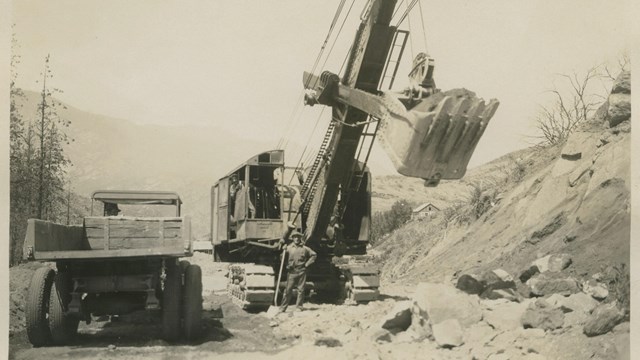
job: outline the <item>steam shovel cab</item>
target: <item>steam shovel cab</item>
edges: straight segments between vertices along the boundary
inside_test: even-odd
[[[91,322],[92,316],[121,315],[143,310],[162,312],[163,337],[169,341],[177,341],[182,333],[187,340],[197,337],[201,329],[202,297],[201,268],[178,258],[193,255],[189,218],[180,216],[181,199],[175,192],[139,191],[95,191],[92,197],[92,212],[94,202],[103,203],[104,209],[103,216],[86,216],[82,226],[68,226],[29,218],[25,246],[24,256],[32,260],[56,262],[56,270],[45,267],[38,269],[31,280],[27,301],[27,332],[30,342],[35,346],[60,345],[71,343],[77,332],[79,321]],[[128,216],[128,211],[144,216]],[[124,214],[120,214],[120,207],[126,207]]]
[[[286,168],[284,162],[284,150],[274,150],[259,154],[249,159],[219,180],[211,189],[211,229],[214,261],[230,262],[228,290],[230,297],[242,307],[265,307],[274,304],[275,288],[280,262],[280,252],[274,247],[287,229],[287,223],[295,220],[294,224],[298,230],[304,231],[309,218],[315,218],[302,208],[301,185],[285,185],[289,180],[289,171],[298,169]],[[359,262],[357,267],[351,266],[348,255],[365,256],[370,230],[370,200],[371,188],[369,172],[360,168],[361,185],[346,202],[346,213],[341,222],[344,226],[339,228],[333,223],[327,228],[327,232],[317,239],[309,237],[306,244],[319,254],[316,263],[309,269],[307,289],[313,288],[317,293],[329,295],[328,300],[335,300],[341,296],[353,295],[353,301],[369,301],[378,297],[378,270]],[[296,216],[299,211],[302,216]]]
[[[248,241],[255,245],[260,244],[268,245],[281,237],[286,228],[286,222],[293,220],[301,202],[296,187],[283,185],[284,181],[284,153],[281,149],[260,154],[251,158],[221,179],[212,187],[211,232],[215,259],[221,261],[246,261],[257,262],[264,251],[255,250],[252,254],[238,254],[240,248],[246,247]],[[271,254],[270,248],[266,253]],[[300,228],[300,220],[297,225]]]

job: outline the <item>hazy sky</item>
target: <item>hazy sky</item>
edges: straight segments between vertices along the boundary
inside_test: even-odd
[[[284,134],[302,143],[307,142],[318,115],[318,107],[299,111],[302,71],[311,69],[326,35],[339,1],[176,1],[23,0],[11,2],[20,59],[18,86],[36,90],[45,57],[49,52],[55,77],[51,84],[65,91],[59,98],[80,109],[142,123],[181,125],[219,125],[244,134],[247,139],[266,138],[275,145]],[[603,62],[614,62],[628,46],[628,13],[625,1],[566,0],[562,1],[443,1],[421,0],[428,52],[436,59],[436,83],[443,90],[465,86],[485,99],[496,98],[502,103],[477,149],[471,165],[483,163],[505,153],[527,146],[525,135],[533,134],[532,119],[538,103],[543,103],[555,73],[580,72]],[[326,69],[338,72],[351,42],[365,0],[356,0],[349,17],[327,62]],[[417,5],[410,18],[412,45],[405,53],[405,61],[426,46]],[[341,23],[341,17],[325,51],[326,56]],[[346,0],[343,17],[352,3]],[[397,84],[404,85],[404,71]],[[329,113],[325,111],[323,120],[326,125]],[[406,20],[400,28],[410,28]]]

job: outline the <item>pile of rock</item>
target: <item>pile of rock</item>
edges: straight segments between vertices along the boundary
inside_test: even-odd
[[[582,283],[563,272],[572,262],[569,254],[552,254],[536,260],[522,272],[517,281],[506,271],[497,269],[481,274],[464,274],[458,277],[456,285],[429,283],[419,283],[411,300],[398,302],[377,327],[372,330],[371,335],[376,342],[404,342],[432,340],[441,348],[461,347],[465,342],[465,334],[470,334],[480,326],[487,326],[496,331],[522,331],[529,329],[545,332],[561,332],[570,327],[582,327],[582,331],[588,336],[600,335],[610,331],[623,320],[624,314],[614,302],[604,303],[608,296],[607,286],[593,279]]]
[[[463,334],[463,329],[477,323],[482,320],[482,309],[478,297],[469,295],[447,284],[420,283],[417,287],[412,300],[398,302],[392,311],[381,321],[380,328],[376,329],[372,335],[376,341],[395,341],[402,342],[429,339],[436,341],[438,345],[445,348],[459,346],[464,343]]]
[[[539,313],[549,313],[549,308],[561,310],[565,315],[565,326],[583,326],[583,332],[588,336],[600,335],[610,331],[624,319],[624,313],[617,306],[615,302],[609,303],[601,303],[608,299],[609,293],[606,284],[597,281],[597,277],[581,282],[562,272],[572,264],[569,254],[554,254],[535,260],[530,267],[521,273],[520,279],[527,286],[523,287],[529,296],[546,298],[545,303],[551,306],[546,306],[540,301],[536,301],[537,310],[533,309],[531,311]],[[532,323],[522,322],[524,326],[539,327]],[[555,319],[561,318],[559,314],[555,312]]]

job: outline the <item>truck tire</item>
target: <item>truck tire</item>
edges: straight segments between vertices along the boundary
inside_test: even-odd
[[[190,341],[195,339],[199,336],[202,329],[201,321],[202,317],[203,302],[202,295],[202,273],[201,268],[197,265],[189,265],[185,272],[184,295],[183,309],[184,333],[186,340]]]
[[[163,297],[162,321],[163,325],[163,337],[166,341],[173,342],[179,338],[180,332],[181,295],[181,274],[179,265],[172,259],[166,262],[166,277],[164,282]]]
[[[65,345],[71,343],[77,332],[79,322],[79,318],[73,317],[67,315],[68,305],[71,300],[72,282],[71,276],[68,272],[58,271],[55,276],[51,290],[49,304],[49,327],[53,344],[58,345]]]
[[[28,291],[26,311],[26,323],[28,339],[34,347],[38,347],[48,345],[51,341],[51,334],[48,323],[49,301],[53,280],[55,274],[53,270],[47,267],[42,267],[36,270],[32,277]]]
[[[184,275],[188,266],[190,266],[190,262],[186,260],[181,260],[179,263],[179,265],[181,273],[182,274]]]

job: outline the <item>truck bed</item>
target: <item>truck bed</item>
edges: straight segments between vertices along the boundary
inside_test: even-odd
[[[25,256],[31,256],[36,260],[88,259],[159,256],[177,257],[182,256],[191,256],[192,248],[190,229],[190,219],[186,217],[134,217],[112,216],[110,217],[85,217],[83,226],[68,226],[35,219],[29,219],[25,243]]]

